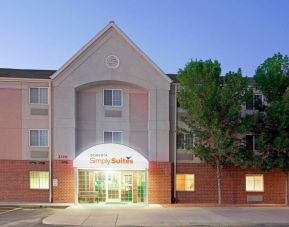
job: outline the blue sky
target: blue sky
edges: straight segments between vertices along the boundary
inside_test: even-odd
[[[283,0],[147,0],[51,0],[47,1],[35,0],[0,0],[0,67],[11,68],[57,69],[61,66],[77,51],[107,24],[110,20],[114,20],[119,27],[162,69],[167,73],[175,73],[191,59],[215,59],[221,62],[223,74],[231,70],[236,70],[241,67],[244,75],[253,76],[256,67],[268,57],[278,52],[289,55],[289,0]]]

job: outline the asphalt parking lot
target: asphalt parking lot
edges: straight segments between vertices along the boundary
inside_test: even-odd
[[[31,226],[35,227],[39,227],[58,226],[56,225],[46,225],[42,224],[42,220],[60,210],[61,209],[49,208],[25,208],[6,206],[0,206],[0,226],[3,227],[31,227]]]

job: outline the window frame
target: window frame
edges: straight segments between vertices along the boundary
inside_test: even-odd
[[[39,147],[48,148],[49,146],[49,130],[47,129],[29,129],[29,147]],[[42,145],[39,146],[31,145],[31,131],[41,131],[42,130],[47,131],[47,146],[40,146]]]
[[[255,193],[260,192],[260,193],[264,192],[264,174],[246,174],[245,177],[245,191],[248,192],[253,192]],[[254,177],[257,176],[262,176],[262,190],[256,190],[255,187],[255,180],[254,183],[254,189],[252,190],[248,190],[247,187],[247,177]]]
[[[29,96],[28,101],[29,99],[29,105],[49,105],[50,102],[49,97],[49,87],[29,87]],[[31,89],[38,89],[38,91],[41,89],[47,89],[47,103],[39,103],[41,102],[36,103],[32,103],[31,100],[31,95],[30,97],[31,93]],[[40,101],[40,92],[38,92],[38,101]]]
[[[33,171],[29,171],[29,189],[32,190],[49,190],[51,186],[50,187],[50,182],[49,171],[45,171],[39,170],[41,171],[35,170],[31,170]],[[48,175],[48,180],[47,178],[48,182],[48,187],[46,188],[39,188],[41,187],[37,188],[32,188],[31,185],[31,173],[34,173],[32,172],[43,173],[47,173]],[[38,178],[39,180],[41,179],[39,178]],[[40,184],[39,185],[40,187]]]
[[[196,189],[195,182],[195,174],[193,173],[177,173],[176,176],[176,180],[175,178],[176,184],[176,191],[183,192],[195,192],[195,187]],[[189,190],[185,188],[186,184],[186,176],[188,176],[191,175],[193,176],[193,184],[194,186],[192,190]],[[178,183],[177,177],[179,176],[185,176],[184,179],[184,188],[183,190],[179,190],[177,187],[177,181]]]
[[[123,131],[112,131],[104,130],[103,133],[103,143],[105,143],[105,139],[104,136],[105,132],[109,132],[112,133],[112,144],[123,144]],[[121,133],[121,143],[113,143],[113,133]]]
[[[108,107],[117,107],[115,108],[123,107],[123,89],[103,89],[103,106]],[[112,98],[111,102],[112,100],[112,105],[105,105],[104,95],[105,91],[112,91]],[[114,91],[120,91],[121,93],[121,105],[114,105],[113,102],[114,101],[113,94]]]
[[[256,146],[256,135],[250,134],[246,134],[245,136],[246,150],[247,148],[247,141],[246,137],[248,136],[252,136],[253,138],[253,146],[251,151],[257,151]]]
[[[192,148],[195,147],[196,143],[196,136],[194,134],[186,133],[180,133],[176,135],[176,137],[180,136],[184,137],[183,138],[183,143],[181,147],[179,149],[178,144],[178,139],[176,138],[176,144],[177,150],[190,150],[192,149],[188,149],[188,145],[189,145],[187,142],[188,140],[187,139],[188,135],[189,137],[190,135],[193,140],[193,143],[191,144],[190,145]]]
[[[251,105],[252,103],[252,108],[247,108],[247,104],[245,104],[245,108],[246,110],[257,111],[263,112],[265,110],[263,110],[264,108],[265,98],[263,94],[258,92],[256,93],[255,94],[254,92],[252,101]],[[262,108],[261,110],[260,110],[256,108],[255,107],[255,96],[261,96]]]

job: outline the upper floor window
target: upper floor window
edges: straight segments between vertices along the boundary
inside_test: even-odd
[[[264,109],[264,96],[261,94],[255,94],[252,100],[247,102],[246,105],[246,109],[249,110],[256,110],[263,111]]]
[[[30,104],[48,104],[48,88],[42,88],[39,87],[35,88],[30,88]]]
[[[122,90],[120,89],[105,89],[103,92],[103,97],[104,105],[107,106],[122,106]]]
[[[109,143],[122,144],[123,138],[122,132],[120,131],[105,131],[104,134],[104,143]]]
[[[40,129],[42,130],[30,130],[30,146],[41,147],[47,147],[48,145],[48,130],[44,129]]]
[[[195,144],[195,139],[194,135],[185,133],[181,133],[177,134],[177,149],[184,149],[189,150],[193,148]]]
[[[258,137],[258,135],[246,135],[245,139],[246,145],[246,150],[251,151],[255,151],[260,149],[260,145],[259,147],[258,144],[256,140]]]

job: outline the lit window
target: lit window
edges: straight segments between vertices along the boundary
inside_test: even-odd
[[[122,132],[118,131],[105,131],[104,134],[104,143],[109,143],[122,144]]]
[[[103,95],[104,105],[107,106],[122,106],[122,90],[118,89],[105,89]]]
[[[41,147],[47,147],[48,145],[48,130],[44,129],[45,130],[30,130],[30,146]]]
[[[181,149],[190,150],[194,147],[195,143],[195,139],[194,135],[190,134],[179,133],[178,135],[177,133],[177,149]]]
[[[49,189],[49,172],[47,171],[30,171],[30,177],[29,175],[30,181],[30,189]]]
[[[249,192],[263,192],[264,190],[264,182],[263,175],[261,174],[257,175],[246,175],[246,191]]]
[[[176,177],[176,190],[179,191],[194,191],[195,187],[194,180],[194,174],[177,174]]]
[[[30,88],[30,103],[33,104],[48,104],[48,88]]]

